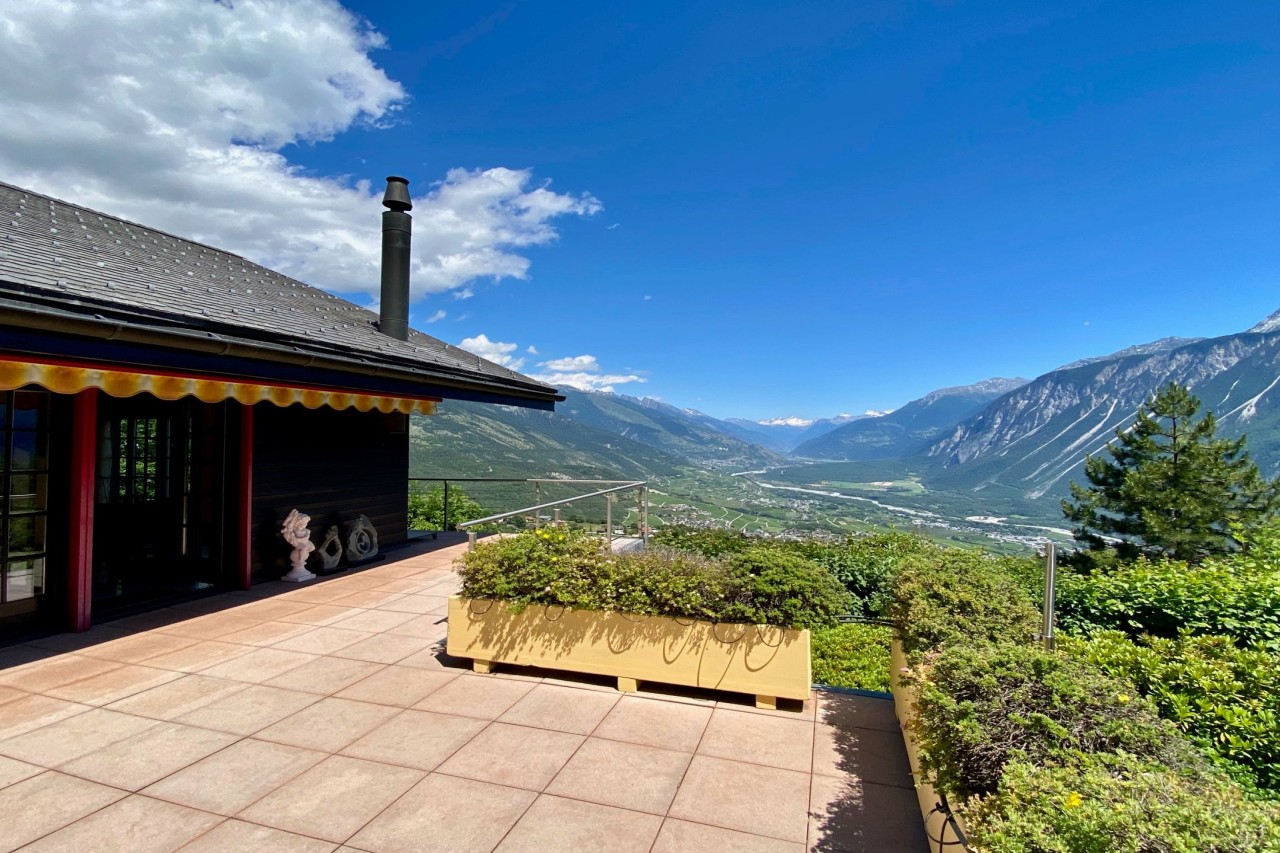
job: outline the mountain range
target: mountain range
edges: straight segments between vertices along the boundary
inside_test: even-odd
[[[787,469],[791,473],[821,459],[823,471],[841,463],[873,465],[877,480],[907,477],[929,491],[967,497],[951,505],[972,505],[972,515],[982,514],[984,500],[1040,506],[1040,517],[1051,517],[1070,480],[1081,480],[1084,457],[1102,450],[1118,429],[1131,423],[1137,408],[1162,385],[1172,381],[1187,385],[1218,418],[1222,435],[1249,434],[1249,452],[1269,477],[1280,470],[1280,315],[1279,311],[1244,332],[1213,338],[1166,338],[1105,355],[1081,359],[1033,379],[993,378],[967,386],[939,389],[888,414],[839,417],[810,421],[787,417],[764,423],[716,417],[651,399],[562,388],[567,398],[554,413],[452,402],[430,421],[414,423],[413,467],[420,476],[541,476],[554,472],[569,476],[656,476],[697,469],[722,474]]]

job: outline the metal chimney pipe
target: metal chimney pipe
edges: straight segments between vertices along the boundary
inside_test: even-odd
[[[402,342],[408,338],[409,285],[412,218],[408,212],[412,208],[407,179],[389,175],[383,203],[387,209],[382,215],[382,256],[379,331]]]

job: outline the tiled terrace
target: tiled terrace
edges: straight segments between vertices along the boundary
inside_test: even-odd
[[[560,673],[513,669],[480,676],[444,654],[446,597],[457,587],[450,563],[464,546],[444,541],[401,550],[373,567],[305,585],[269,584],[0,651],[0,850],[82,850],[483,851],[914,851],[926,849],[900,734],[887,700],[821,692],[799,710],[757,711],[745,697],[676,690],[623,695],[599,680]]]

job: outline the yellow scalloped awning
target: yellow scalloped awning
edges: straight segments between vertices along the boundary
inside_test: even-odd
[[[414,398],[365,394],[347,391],[257,383],[233,379],[122,370],[114,368],[9,360],[0,359],[0,391],[14,390],[29,385],[37,385],[55,393],[70,394],[94,388],[114,397],[123,398],[146,392],[166,401],[192,396],[208,404],[231,399],[246,405],[267,402],[283,407],[299,404],[309,409],[325,407],[341,410],[353,408],[362,412],[369,411],[434,414],[440,398]]]

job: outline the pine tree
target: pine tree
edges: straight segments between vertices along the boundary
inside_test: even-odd
[[[1263,478],[1245,450],[1245,437],[1229,439],[1215,437],[1216,421],[1212,411],[1195,420],[1201,402],[1184,387],[1171,382],[1140,407],[1134,424],[1129,430],[1117,429],[1116,438],[1107,448],[1110,460],[1101,455],[1088,457],[1084,468],[1089,487],[1071,483],[1072,500],[1062,501],[1064,515],[1075,525],[1073,536],[1089,550],[1080,554],[1085,563],[1097,563],[1109,550],[1123,560],[1143,555],[1194,562],[1240,548],[1239,536],[1274,515],[1280,503],[1280,486]]]

